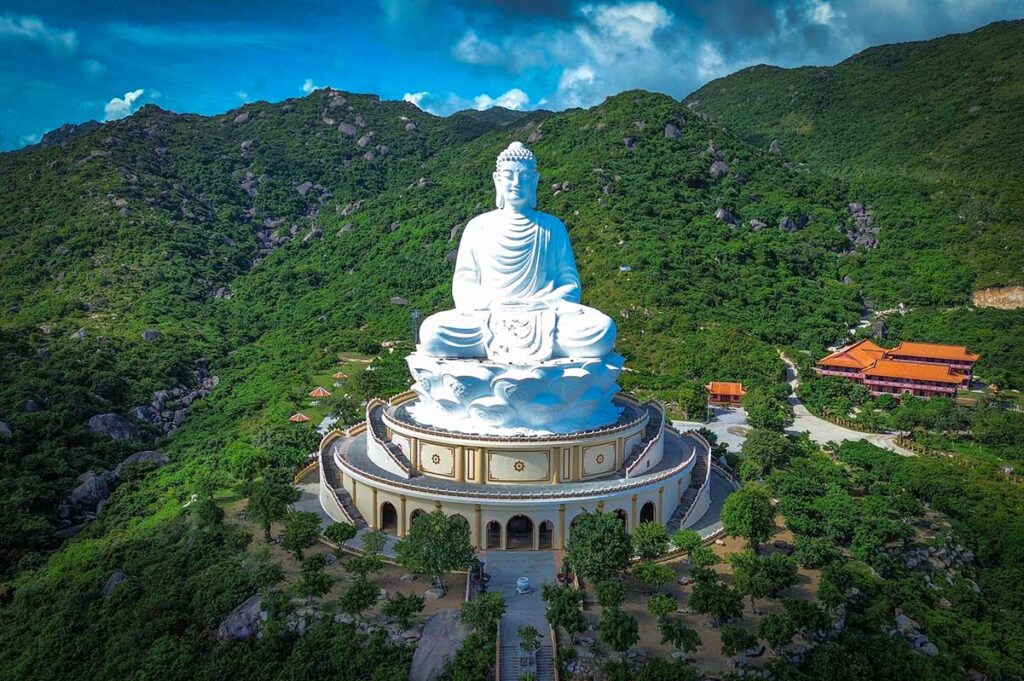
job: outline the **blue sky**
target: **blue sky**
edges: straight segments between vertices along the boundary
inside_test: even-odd
[[[12,149],[36,142],[41,134],[64,123],[121,118],[149,102],[174,111],[213,114],[256,100],[279,101],[324,86],[411,101],[437,115],[498,104],[520,109],[592,106],[611,94],[638,87],[682,97],[709,80],[759,62],[788,66],[835,63],[871,45],[928,38],[970,30],[996,20],[1024,17],[1024,0],[711,0],[631,2],[614,1],[428,1],[324,2],[317,0],[223,2],[198,0],[113,2],[89,0],[0,1],[0,149]]]

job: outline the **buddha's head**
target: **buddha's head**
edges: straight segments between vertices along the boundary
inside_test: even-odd
[[[527,208],[535,208],[537,201],[537,190],[539,178],[534,154],[521,142],[515,141],[498,155],[493,177],[496,193],[496,204],[499,209],[507,207],[520,212]]]

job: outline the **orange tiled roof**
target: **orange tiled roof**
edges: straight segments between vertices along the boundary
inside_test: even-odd
[[[874,365],[863,370],[865,376],[884,378],[898,378],[912,380],[920,380],[954,384],[960,384],[964,377],[953,373],[948,366],[916,362],[879,359]]]
[[[711,394],[722,395],[736,395],[741,396],[747,393],[743,387],[742,383],[734,382],[710,382],[706,387]]]
[[[887,351],[868,339],[866,339],[840,349],[818,361],[819,365],[849,368],[864,369],[883,357]]]
[[[332,377],[333,379],[337,380],[348,379],[347,375],[343,372],[338,372],[334,373]]]
[[[887,353],[890,357],[914,357],[965,362],[976,362],[981,355],[970,352],[964,345],[952,345],[903,341],[898,346]]]
[[[289,418],[290,421],[294,423],[301,423],[309,421],[309,417],[301,413],[296,413]]]
[[[318,387],[309,392],[309,396],[313,398],[323,398],[331,396],[331,393],[323,387]]]

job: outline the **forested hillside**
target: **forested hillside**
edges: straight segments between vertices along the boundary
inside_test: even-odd
[[[33,148],[0,155],[0,422],[0,643],[0,678],[57,678],[76,668],[87,678],[221,678],[224,669],[287,670],[295,639],[214,647],[207,634],[232,607],[263,584],[238,531],[197,526],[183,506],[194,494],[222,499],[246,479],[285,474],[301,462],[316,438],[286,421],[304,403],[311,376],[333,368],[342,352],[378,353],[382,342],[410,339],[410,312],[449,308],[454,250],[466,221],[493,206],[493,158],[513,139],[529,142],[542,172],[538,207],[563,219],[569,230],[584,283],[584,303],[604,310],[618,323],[626,389],[673,398],[681,388],[714,379],[768,386],[784,378],[777,345],[815,352],[846,338],[867,303],[927,308],[963,304],[974,286],[1021,281],[1019,198],[1008,190],[1022,176],[1019,145],[991,142],[990,135],[1007,134],[1024,70],[1011,36],[1021,37],[1021,24],[1005,24],[972,34],[992,66],[977,78],[981,105],[966,121],[988,121],[973,136],[993,162],[929,166],[930,142],[889,124],[890,154],[843,152],[867,144],[850,130],[814,137],[828,120],[793,126],[775,99],[797,77],[793,98],[804,111],[829,111],[830,96],[800,100],[816,72],[753,69],[734,77],[765,100],[729,99],[728,79],[708,86],[687,103],[641,91],[623,92],[588,110],[435,117],[407,103],[325,89],[296,100],[254,103],[216,117],[180,115],[149,105],[123,121],[64,129]],[[127,476],[96,518],[70,540],[67,497],[85,472],[112,468],[128,454],[152,448],[164,453],[171,463],[145,476]],[[1021,312],[992,312],[984,321],[1003,335],[968,333],[960,323],[943,324],[945,342],[969,342],[1010,387],[1024,378],[1019,352],[1005,351],[1005,337],[1021,330]],[[352,401],[400,390],[406,379],[400,353],[386,354],[352,388]],[[117,414],[135,429],[123,440],[92,431],[86,423],[101,414]],[[136,585],[106,600],[100,590],[110,573],[123,568],[137,578]],[[744,122],[774,119],[778,127],[744,128]],[[909,320],[891,333],[923,335]],[[965,101],[935,111],[944,123]],[[857,57],[833,69],[836,84]]]

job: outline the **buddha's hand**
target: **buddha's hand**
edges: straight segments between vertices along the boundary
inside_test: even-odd
[[[577,288],[575,284],[567,284],[555,288],[540,298],[549,305],[567,299]]]

